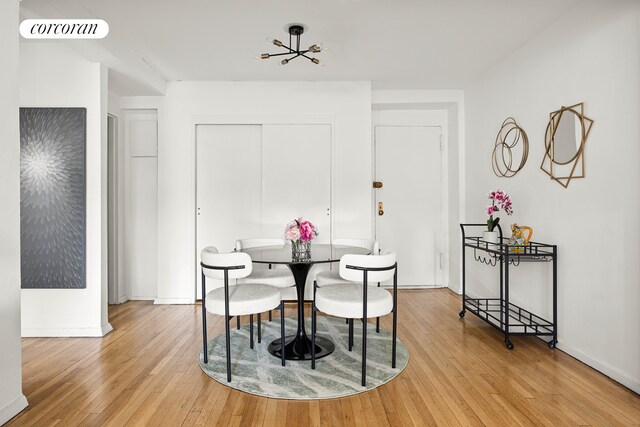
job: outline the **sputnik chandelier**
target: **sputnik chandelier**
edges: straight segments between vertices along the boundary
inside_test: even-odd
[[[289,34],[289,46],[286,45],[278,39],[267,38],[267,41],[276,46],[281,47],[286,50],[286,52],[276,53],[264,53],[259,56],[260,59],[267,59],[278,56],[288,56],[280,61],[281,65],[286,65],[291,61],[299,57],[303,57],[318,65],[323,66],[324,64],[317,58],[309,56],[311,54],[323,52],[329,50],[320,45],[314,44],[307,48],[301,50],[300,45],[300,39],[305,30],[305,26],[301,24],[292,24],[285,27]]]

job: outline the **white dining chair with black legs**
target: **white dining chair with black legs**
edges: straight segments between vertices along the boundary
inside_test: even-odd
[[[377,240],[365,239],[343,238],[339,238],[334,240],[332,244],[336,247],[357,247],[370,250],[372,255],[379,255],[379,245]],[[340,283],[345,284],[349,284],[354,282],[341,278],[339,270],[327,270],[317,274],[315,280],[318,287]],[[380,319],[376,317],[376,332],[379,332]],[[377,281],[377,286],[380,287],[381,283]],[[348,318],[346,322],[350,322]]]
[[[315,293],[312,310],[312,369],[315,369],[315,340],[317,324],[317,312],[320,311],[328,315],[350,319],[349,328],[349,351],[353,345],[353,319],[361,318],[363,326],[362,341],[362,386],[366,386],[366,360],[368,319],[393,313],[392,344],[392,368],[396,368],[397,309],[397,270],[396,255],[393,251],[379,255],[345,255],[341,258],[339,270],[341,278],[348,280],[349,284],[332,284],[321,287],[314,287]],[[383,282],[393,278],[393,293],[381,287],[370,286],[368,283]]]
[[[251,320],[250,327],[250,347],[254,349],[253,336],[253,314],[275,309],[281,309],[281,331],[282,353],[281,364],[285,367],[284,346],[285,339],[284,332],[284,305],[281,300],[281,294],[279,289],[269,285],[257,283],[231,285],[230,280],[243,278],[251,274],[252,268],[251,258],[248,254],[235,252],[226,254],[220,254],[215,247],[206,247],[201,253],[202,294],[203,350],[203,363],[208,364],[207,333],[206,317],[208,313],[224,316],[225,332],[227,381],[231,381],[230,323],[231,316],[249,315]],[[206,293],[206,278],[222,280],[223,285]]]
[[[288,268],[273,268],[270,264],[267,269],[254,269],[250,275],[245,278],[238,280],[238,283],[246,284],[255,283],[259,283],[277,287],[284,291],[285,288],[295,287],[295,280],[291,272]],[[264,247],[284,247],[286,243],[284,239],[278,238],[250,238],[236,240],[235,245],[235,250],[239,252],[243,250]],[[258,312],[258,341],[261,342],[261,314]],[[270,309],[268,314],[270,322],[272,320],[272,313]],[[239,328],[240,323],[238,318],[237,323],[237,328]],[[287,295],[291,294],[290,290]]]

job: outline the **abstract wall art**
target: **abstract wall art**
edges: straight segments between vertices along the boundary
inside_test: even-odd
[[[86,194],[85,190],[86,116],[86,108],[20,108],[21,184],[21,252],[22,288],[86,288]]]

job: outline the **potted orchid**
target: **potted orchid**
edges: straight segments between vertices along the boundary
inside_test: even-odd
[[[292,255],[294,259],[301,260],[310,258],[310,243],[319,233],[315,225],[310,222],[300,217],[288,223],[285,228],[285,239],[291,241],[292,247]]]
[[[499,243],[499,238],[498,233],[495,229],[501,219],[496,215],[500,210],[504,211],[507,215],[512,215],[513,211],[511,199],[505,192],[500,189],[488,193],[488,197],[491,201],[491,205],[487,206],[486,214],[490,217],[487,220],[487,230],[483,234],[483,240],[492,243]]]

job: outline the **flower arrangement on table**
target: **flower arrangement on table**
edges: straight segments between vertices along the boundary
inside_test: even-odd
[[[316,226],[309,221],[301,217],[289,222],[286,226],[284,235],[285,239],[291,241],[292,245],[292,253],[295,258],[306,257],[310,257],[310,243],[319,233]]]
[[[501,219],[496,215],[500,210],[504,211],[506,215],[512,215],[513,211],[512,202],[509,195],[500,189],[488,193],[488,197],[492,204],[486,207],[486,213],[489,217],[487,220],[487,231],[483,236],[484,239],[493,243],[498,243],[498,237],[495,229]]]

